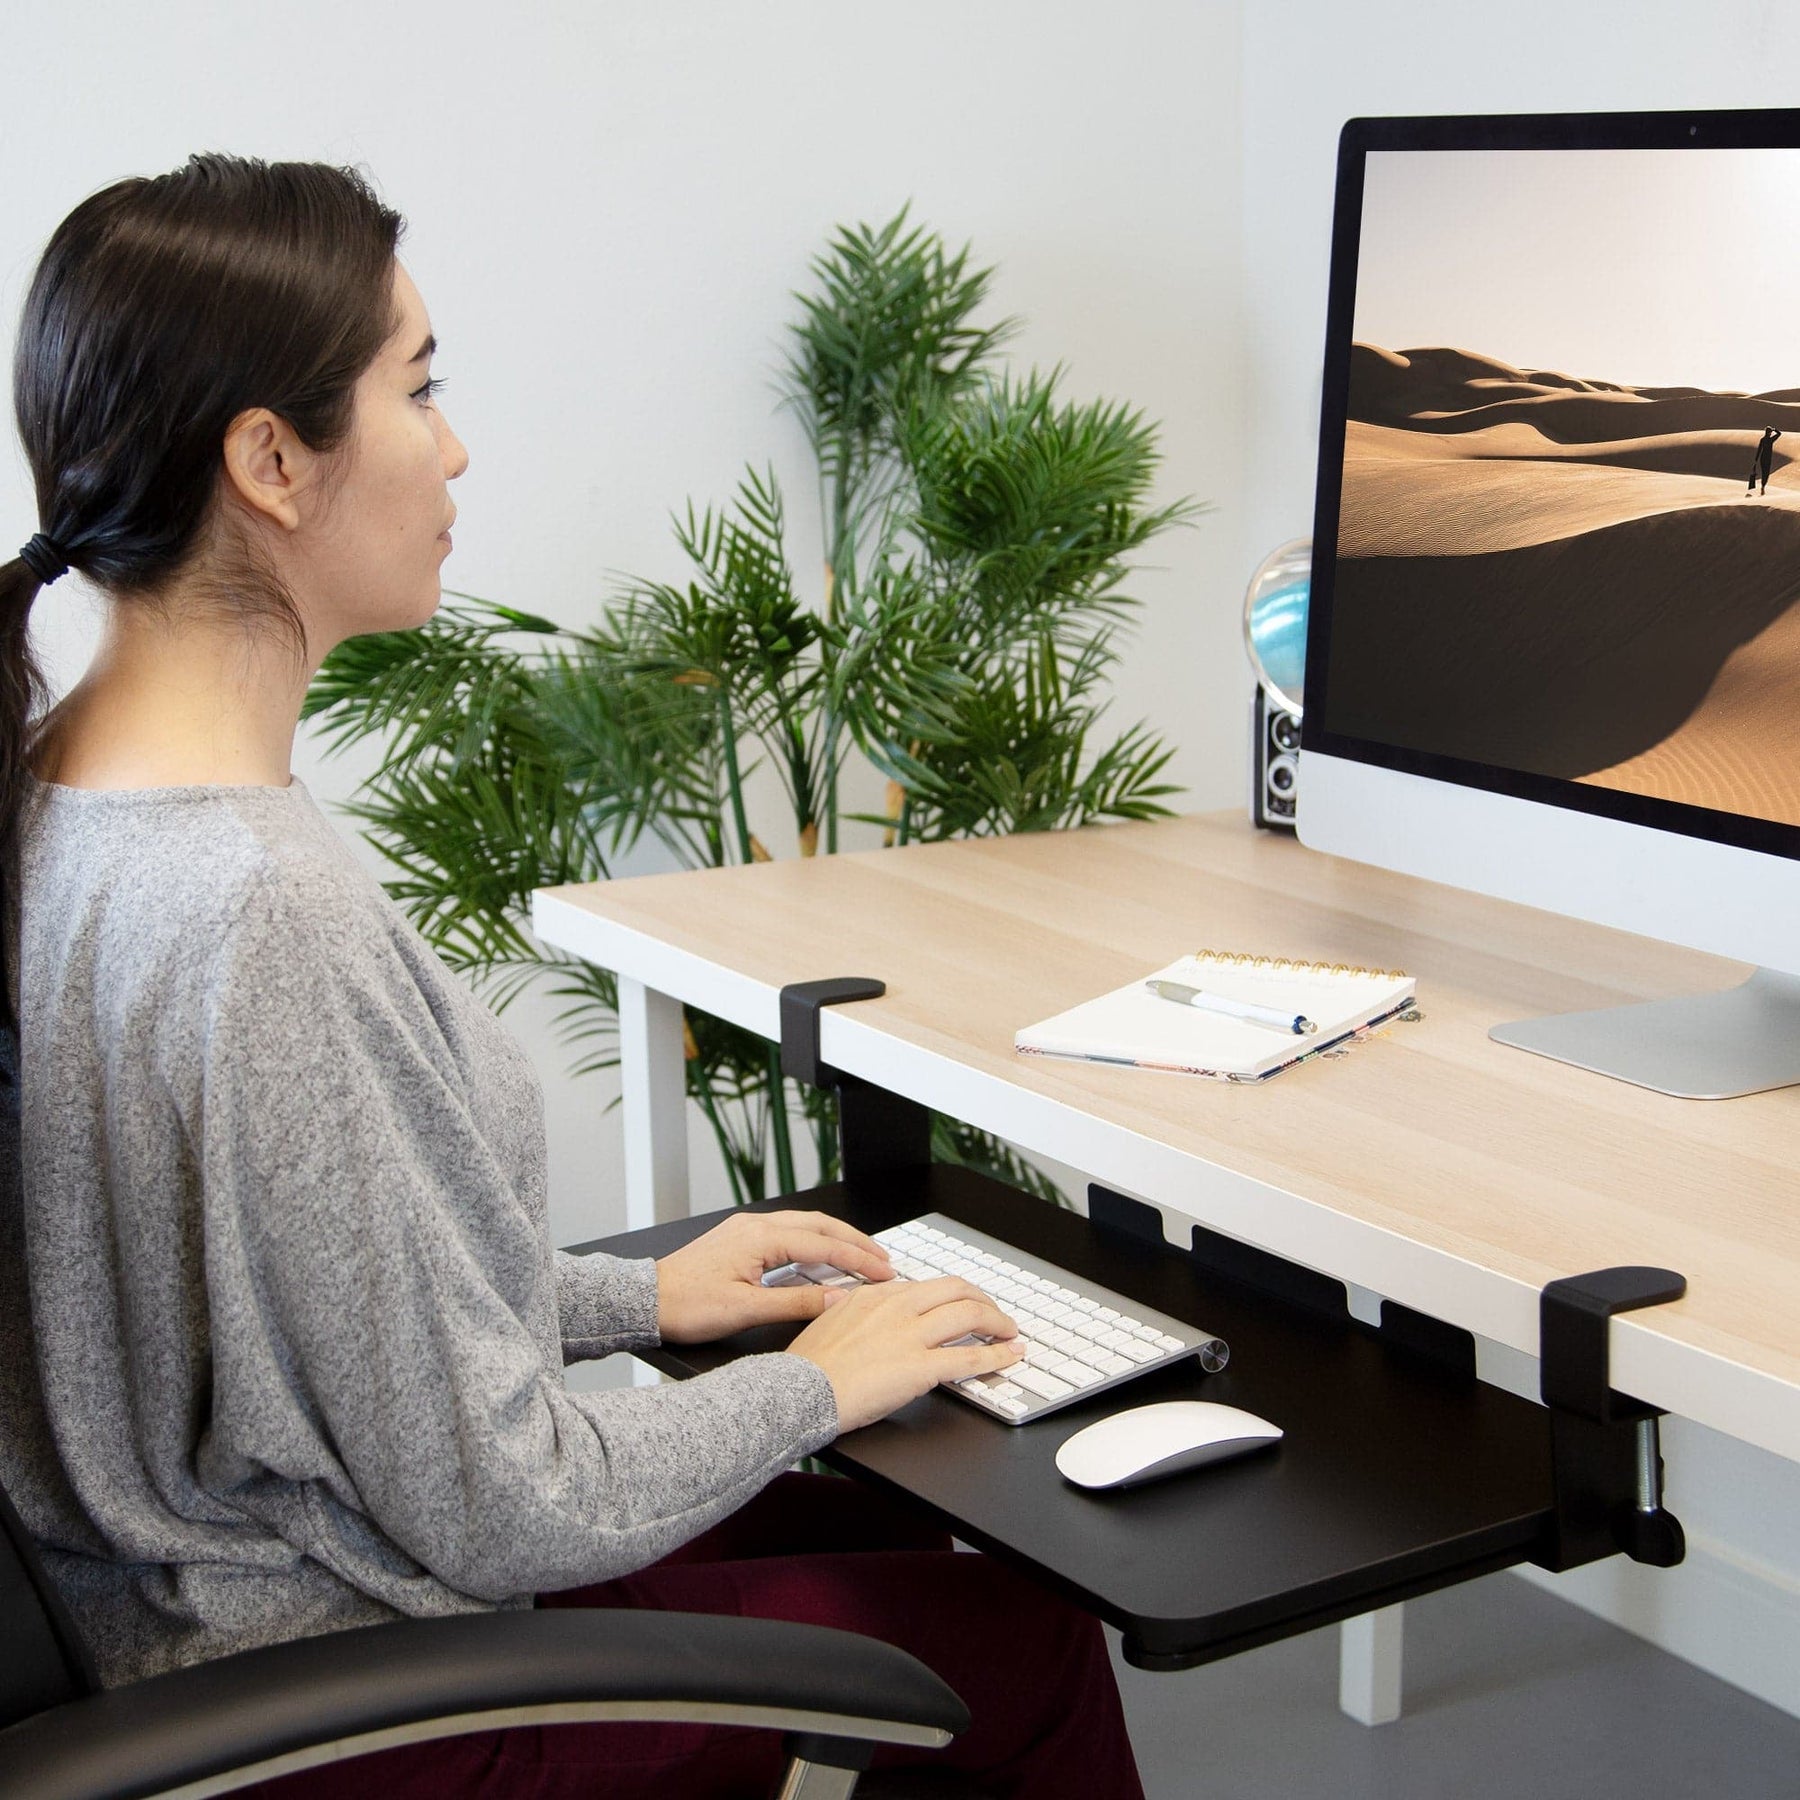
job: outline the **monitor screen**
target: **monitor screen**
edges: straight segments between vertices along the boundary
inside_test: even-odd
[[[1573,120],[1361,121],[1347,128],[1339,181],[1307,674],[1306,747],[1788,857],[1800,857],[1800,146],[1800,114],[1750,114]]]

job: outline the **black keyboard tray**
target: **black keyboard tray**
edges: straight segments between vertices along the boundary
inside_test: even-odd
[[[871,1233],[933,1209],[1227,1339],[1230,1366],[1209,1376],[1191,1359],[1012,1431],[935,1392],[825,1450],[822,1461],[914,1505],[968,1543],[1015,1563],[1123,1632],[1127,1659],[1149,1670],[1186,1668],[1531,1559],[1556,1567],[1556,1509],[1549,1411],[1475,1379],[1472,1339],[1434,1320],[1389,1305],[1379,1331],[1348,1317],[1342,1284],[1197,1228],[1191,1254],[1164,1243],[1152,1208],[1094,1189],[1091,1220],[959,1167],[933,1164],[833,1183],[761,1205],[822,1209]],[[1128,1491],[1096,1494],[1065,1483],[1053,1465],[1057,1446],[1076,1429],[1124,1407],[1182,1397],[1237,1404],[1284,1427],[1277,1449]],[[718,1343],[636,1353],[670,1377],[696,1375],[745,1354],[783,1348],[794,1331],[762,1327]],[[625,1256],[663,1255],[717,1222],[713,1214],[578,1246]]]

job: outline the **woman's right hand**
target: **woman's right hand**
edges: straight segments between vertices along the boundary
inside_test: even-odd
[[[1018,1361],[1024,1347],[1015,1322],[973,1284],[952,1276],[921,1281],[889,1280],[845,1291],[843,1298],[806,1326],[787,1349],[810,1360],[826,1374],[836,1398],[841,1431],[850,1431],[882,1418],[939,1383],[995,1372]],[[996,1339],[994,1343],[952,1343],[970,1333]]]

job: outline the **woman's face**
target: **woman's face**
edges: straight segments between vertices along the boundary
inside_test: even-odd
[[[435,343],[422,297],[404,268],[395,263],[394,300],[399,326],[356,385],[353,426],[332,491],[318,516],[305,557],[305,578],[320,651],[357,634],[417,627],[431,619],[441,599],[441,568],[451,549],[449,530],[457,512],[446,487],[468,467],[468,455],[432,397],[431,358]]]

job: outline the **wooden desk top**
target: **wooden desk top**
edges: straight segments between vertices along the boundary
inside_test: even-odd
[[[1800,1088],[1718,1102],[1676,1100],[1492,1043],[1485,1032],[1501,1020],[1727,986],[1745,974],[1740,965],[1318,854],[1228,814],[852,854],[544,890],[535,915],[543,939],[773,1038],[782,984],[832,975],[879,975],[887,996],[824,1013],[820,1047],[825,1060],[1078,1167],[1093,1178],[1536,1355],[1538,1288],[1551,1278],[1624,1262],[1668,1265],[1689,1278],[1686,1300],[1614,1322],[1615,1386],[1800,1461]],[[1256,1086],[1018,1056],[1013,1031],[1202,946],[1403,968],[1417,975],[1423,1021],[1393,1026],[1341,1059],[1319,1059]]]

